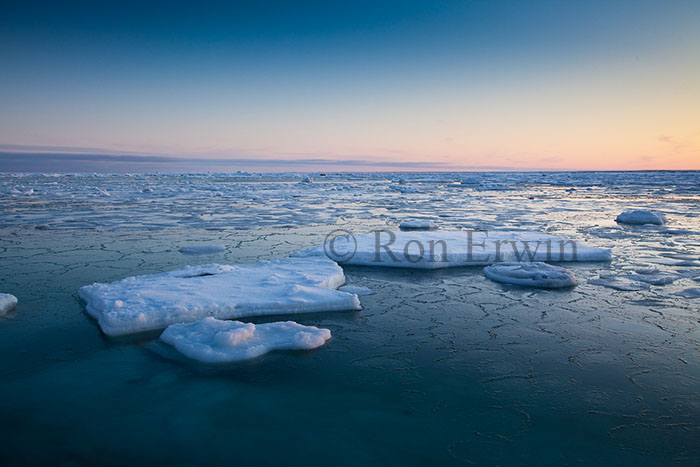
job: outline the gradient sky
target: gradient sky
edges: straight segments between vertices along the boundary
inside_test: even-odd
[[[530,169],[700,169],[700,1],[404,1],[390,2],[191,2],[5,2],[0,9],[0,152],[52,152],[161,155],[190,158],[228,158],[245,160],[244,169],[263,159],[276,161],[323,160],[319,167],[356,169],[360,161],[397,170],[497,167]]]

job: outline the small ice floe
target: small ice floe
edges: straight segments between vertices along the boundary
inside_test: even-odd
[[[567,269],[541,262],[529,263],[526,262],[522,263],[500,263],[487,266],[483,271],[485,276],[490,279],[497,282],[540,288],[555,288],[568,287],[576,285],[576,280],[574,274]]]
[[[304,326],[292,321],[257,324],[219,320],[212,317],[208,317],[196,322],[170,325],[159,338],[172,346],[187,357],[207,363],[222,363],[252,359],[274,350],[314,349],[323,345],[331,336],[330,330],[311,326]]]
[[[537,232],[519,231],[456,231],[436,230],[432,231],[377,231],[373,233],[353,236],[343,232],[336,236],[328,236],[323,245],[292,254],[297,257],[327,256],[340,263],[380,267],[395,267],[425,269],[435,269],[451,267],[480,266],[501,262],[611,261],[611,250],[587,246],[566,238]]]
[[[402,230],[434,230],[438,228],[438,226],[435,222],[426,220],[424,221],[414,220],[412,221],[405,221],[400,223],[399,228]]]
[[[345,282],[343,271],[336,263],[324,257],[278,259],[246,265],[219,265],[189,266],[182,269],[160,274],[131,277],[108,284],[94,284],[80,288],[78,294],[86,303],[86,311],[96,319],[104,332],[109,335],[120,335],[164,328],[171,324],[191,322],[210,316],[222,319],[232,319],[250,316],[328,311],[359,310],[361,305],[356,294],[334,290]]]
[[[676,295],[681,296],[685,298],[691,299],[700,298],[700,288],[689,288],[677,293]]]
[[[212,254],[220,253],[225,251],[225,247],[217,244],[211,245],[192,245],[184,246],[179,249],[179,252],[185,254],[197,255]]]
[[[360,296],[371,295],[375,293],[373,290],[362,286],[345,285],[338,288],[338,290],[345,292],[350,293]]]
[[[18,302],[17,298],[13,295],[10,294],[0,293],[0,316],[4,315],[16,306]]]
[[[634,210],[632,211],[626,211],[617,216],[616,222],[626,224],[640,225],[647,224],[661,225],[666,223],[666,219],[664,214],[656,211],[642,210]]]
[[[590,284],[603,286],[622,291],[636,291],[645,290],[649,288],[651,284],[644,282],[625,276],[601,275],[598,278],[590,281]]]

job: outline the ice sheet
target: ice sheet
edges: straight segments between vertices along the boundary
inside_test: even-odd
[[[87,304],[87,312],[97,319],[103,331],[109,335],[119,335],[163,328],[171,324],[195,321],[207,316],[230,319],[248,316],[360,309],[360,303],[356,295],[336,290],[345,280],[342,269],[331,260],[321,257],[266,260],[251,265],[218,265],[192,266],[161,274],[131,277],[109,284],[95,284],[80,288],[79,295]]]
[[[498,262],[577,261],[609,261],[611,257],[611,249],[591,247],[567,238],[538,232],[522,231],[404,231],[397,232],[379,231],[370,234],[352,236],[341,233],[327,238],[322,246],[299,252],[295,256],[305,257],[325,255],[344,264],[372,266],[435,269],[450,267],[486,265]]]

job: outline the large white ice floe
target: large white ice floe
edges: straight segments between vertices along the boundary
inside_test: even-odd
[[[626,224],[632,224],[636,225],[651,224],[660,225],[665,224],[666,220],[664,214],[659,212],[646,210],[635,210],[631,211],[626,211],[617,216],[616,222]]]
[[[612,250],[592,247],[566,238],[537,232],[519,231],[460,231],[381,231],[355,236],[341,231],[327,237],[323,245],[296,253],[292,256],[304,257],[325,255],[341,263],[370,266],[434,269],[451,267],[487,265],[500,262],[610,261]]]
[[[497,282],[540,288],[555,288],[568,287],[576,285],[576,280],[574,274],[567,269],[558,266],[550,265],[546,263],[538,262],[531,263],[522,262],[520,263],[498,263],[485,267],[483,271],[485,276],[490,279]]]
[[[192,323],[173,324],[166,329],[159,338],[165,342],[172,345],[185,356],[207,363],[221,363],[251,359],[262,355],[272,350],[312,349],[322,346],[331,336],[330,330],[311,326],[304,326],[292,321],[259,324],[245,323],[238,321],[223,321],[212,317],[208,317]]]
[[[4,293],[0,293],[0,316],[4,315],[16,306],[18,302],[17,298],[13,295]]]
[[[208,316],[224,319],[232,319],[249,316],[327,311],[358,310],[361,303],[355,294],[334,290],[345,282],[343,271],[336,263],[324,257],[278,259],[247,265],[219,265],[189,266],[182,269],[160,274],[131,277],[108,284],[95,284],[79,288],[79,295],[87,304],[87,312],[97,319],[103,331],[109,335],[119,335],[163,328],[176,323],[192,322]]]
[[[426,220],[420,221],[422,220],[414,220],[410,221],[405,221],[400,223],[399,228],[403,230],[434,230],[438,228],[438,226],[435,222]]]

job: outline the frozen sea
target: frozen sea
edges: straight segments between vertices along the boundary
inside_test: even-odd
[[[171,465],[349,465],[518,464],[696,465],[700,464],[700,177],[699,172],[561,173],[207,174],[167,175],[0,175],[0,292],[16,295],[20,304],[0,319],[0,463],[8,464],[109,465],[160,463]],[[377,229],[397,230],[401,221],[433,221],[440,229],[531,230],[571,237],[588,245],[612,249],[612,262],[560,263],[575,273],[578,286],[559,290],[536,289],[494,282],[484,277],[481,267],[422,270],[344,266],[348,286],[372,290],[361,295],[362,310],[289,315],[243,320],[258,323],[287,320],[331,330],[332,338],[321,348],[307,351],[276,351],[250,361],[214,366],[184,359],[158,339],[159,331],[116,338],[104,336],[76,293],[81,286],[209,263],[238,264],[283,257],[321,244],[331,230],[342,229],[361,234]],[[620,212],[639,209],[665,213],[666,225],[625,225],[614,222]],[[663,274],[656,284],[629,278]],[[627,283],[642,284],[622,291]]]

